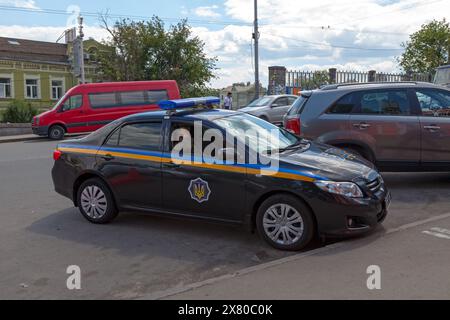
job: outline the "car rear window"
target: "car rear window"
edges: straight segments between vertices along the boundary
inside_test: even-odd
[[[142,149],[154,151],[159,151],[161,146],[161,134],[162,122],[150,122],[148,123],[140,123],[128,124],[117,130],[111,135],[106,143],[107,146],[118,147],[130,148],[135,149]]]
[[[291,116],[301,114],[301,113],[303,110],[303,108],[308,100],[308,98],[303,96],[300,96],[294,103],[288,112],[288,116]]]
[[[361,93],[360,104],[360,109],[356,113],[362,114],[375,115],[411,115],[411,110],[407,92],[406,90],[381,90],[379,91],[366,91]]]
[[[336,102],[328,111],[327,113],[332,114],[351,114],[355,106],[354,100],[355,102],[355,94],[351,93],[353,94],[348,94],[343,97]]]

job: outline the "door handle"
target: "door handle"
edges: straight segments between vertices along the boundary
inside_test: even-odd
[[[436,125],[431,125],[429,126],[424,126],[425,131],[426,130],[433,131],[438,131],[442,128]]]
[[[110,161],[115,159],[115,157],[110,154],[105,154],[107,155],[101,156],[103,160],[104,159],[106,161]]]
[[[362,130],[367,129],[371,127],[371,125],[366,123],[361,123],[357,124],[353,124],[354,127],[357,128],[361,129]]]

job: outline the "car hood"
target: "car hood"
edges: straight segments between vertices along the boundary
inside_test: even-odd
[[[379,174],[371,163],[363,159],[345,151],[328,145],[313,143],[311,142],[310,148],[305,151],[290,151],[280,154],[280,166],[295,171],[300,171],[319,180],[322,179],[337,181],[355,181],[361,179],[372,181]]]

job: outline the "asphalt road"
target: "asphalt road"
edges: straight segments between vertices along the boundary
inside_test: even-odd
[[[39,140],[30,142],[0,144],[0,299],[13,299],[110,298],[114,299],[147,297],[155,293],[235,272],[245,268],[287,257],[292,255],[271,249],[255,235],[249,234],[238,228],[194,221],[185,221],[147,216],[132,213],[122,214],[114,223],[104,226],[93,225],[86,222],[70,202],[53,191],[50,172],[52,165],[51,155],[56,143]],[[450,173],[414,173],[410,174],[385,174],[385,179],[393,194],[393,201],[388,219],[379,230],[380,238],[383,231],[450,212]],[[66,286],[67,275],[66,270],[69,265],[78,265],[82,272],[82,290],[69,291]],[[378,235],[372,235],[374,244],[378,241]],[[402,242],[400,246],[409,247],[409,242]]]

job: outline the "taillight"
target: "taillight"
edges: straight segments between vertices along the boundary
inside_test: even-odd
[[[301,133],[301,128],[300,119],[298,118],[290,118],[292,119],[287,119],[285,129],[297,135],[300,135]]]
[[[55,161],[59,160],[62,155],[62,152],[60,150],[56,149],[55,151],[54,149],[53,156],[54,161]]]

